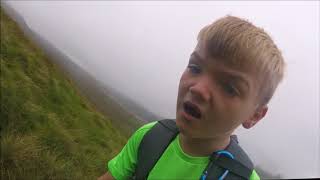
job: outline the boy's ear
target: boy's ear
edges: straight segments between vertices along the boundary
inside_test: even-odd
[[[257,109],[251,118],[242,123],[242,126],[247,129],[251,128],[252,127],[262,119],[266,114],[268,110],[268,106],[267,105],[263,105],[265,106],[259,107]]]

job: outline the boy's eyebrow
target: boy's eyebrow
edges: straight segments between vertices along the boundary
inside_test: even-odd
[[[249,91],[250,87],[249,83],[243,75],[241,75],[241,73],[226,71],[221,71],[222,73],[227,75],[229,77],[235,80],[235,81],[239,81],[247,86],[247,87]],[[191,54],[191,56],[196,57],[194,58],[201,60],[199,61],[204,61],[196,51],[193,51]]]
[[[203,60],[200,56],[196,51],[193,51],[190,56],[192,57],[192,56],[197,58],[195,59],[199,59],[200,61],[204,61]]]
[[[250,89],[249,82],[245,79],[247,78],[245,78],[240,75],[229,72],[223,72],[227,74],[227,76],[231,77],[230,78],[243,84],[247,87],[248,91]]]

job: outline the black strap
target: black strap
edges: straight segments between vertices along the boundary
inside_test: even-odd
[[[227,169],[232,172],[246,179],[249,179],[252,172],[252,170],[248,168],[236,160],[223,156],[220,156],[215,163],[219,166],[225,169]]]
[[[175,121],[166,119],[167,120],[162,120],[155,124],[153,128],[152,128],[146,133],[139,146],[138,153],[138,161],[135,174],[135,179],[142,180],[147,179],[149,173],[152,169],[167,147],[171,142],[177,135],[178,134],[178,130],[176,126]]]
[[[252,172],[252,170],[245,166],[241,163],[234,159],[232,159],[223,155],[219,155],[215,153],[210,157],[210,162],[211,160],[214,165],[209,167],[207,171],[208,171],[208,179],[216,179],[223,174],[226,169],[229,170],[229,173],[233,173],[233,174],[238,176],[236,179],[249,179]],[[227,178],[232,176],[228,174]],[[235,179],[236,178],[229,178],[231,179]]]
[[[231,153],[234,157],[234,159],[232,159],[223,155],[218,155],[214,152],[210,157],[210,162],[207,167],[206,169],[208,173],[207,175],[207,179],[218,179],[225,171],[228,168],[229,172],[225,179],[228,180],[228,179],[232,180],[239,179],[249,179],[251,175],[254,166],[250,159],[244,151],[238,144],[237,136],[233,135],[232,134],[229,145],[227,146],[225,150]]]
[[[236,135],[232,135],[230,139],[230,143],[229,144],[226,148],[225,150],[228,151],[234,155],[234,159],[241,163],[248,168],[252,170],[253,170],[254,166],[248,155],[246,153],[241,147],[240,145],[239,147],[238,141]]]

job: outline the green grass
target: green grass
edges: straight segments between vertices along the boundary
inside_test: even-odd
[[[40,49],[25,37],[15,22],[10,19],[1,8],[1,80],[1,111],[0,116],[1,134],[1,179],[94,179],[106,171],[106,162],[120,151],[128,138],[112,126],[111,120],[97,112],[85,98],[81,96],[73,84],[55,65],[51,63]]]

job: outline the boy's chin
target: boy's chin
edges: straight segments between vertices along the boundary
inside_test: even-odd
[[[176,120],[176,124],[179,130],[179,134],[180,133],[184,135],[188,132],[188,126],[187,128],[185,122],[183,122],[183,120],[179,117],[177,115]]]
[[[179,119],[177,116],[176,123],[179,130],[179,133],[183,135],[184,136],[192,138],[198,138],[200,137],[196,135],[196,129],[190,126],[185,122],[184,123],[182,119]]]

